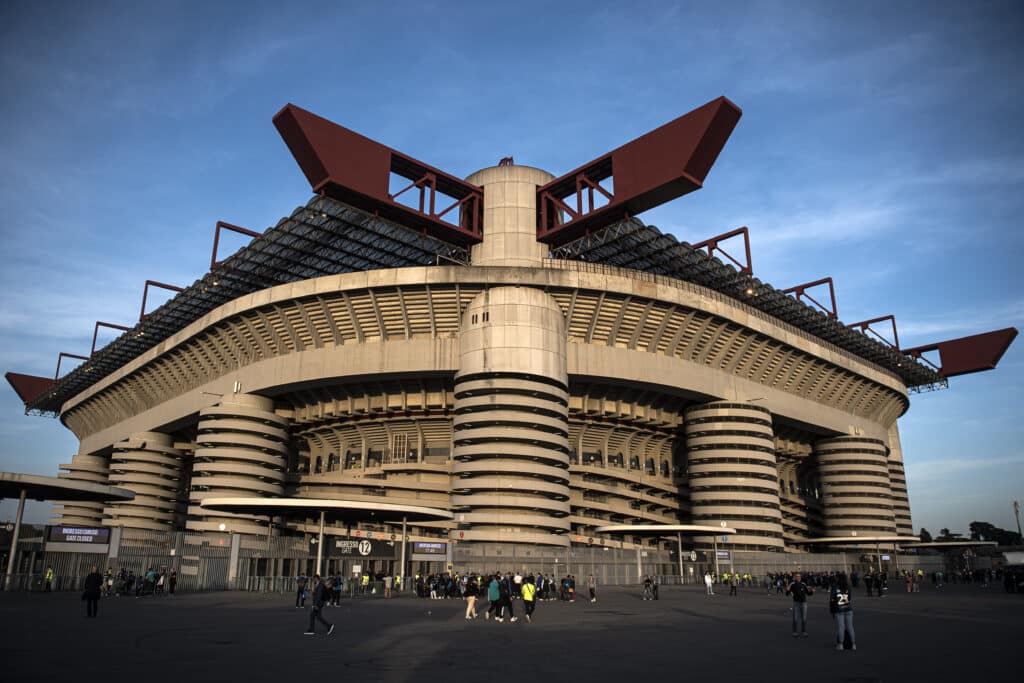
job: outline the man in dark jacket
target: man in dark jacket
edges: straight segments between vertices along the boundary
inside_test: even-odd
[[[92,572],[84,579],[83,590],[83,600],[87,602],[87,617],[93,618],[97,616],[98,608],[98,600],[100,599],[103,582],[103,577],[98,571],[96,566],[92,566]]]
[[[335,628],[334,624],[329,623],[322,618],[321,611],[330,599],[331,587],[332,580],[329,578],[322,583],[318,574],[313,577],[313,608],[310,613],[309,624],[305,635],[315,635],[315,619],[321,622],[327,629],[327,635],[331,635]]]
[[[304,608],[306,597],[306,590],[307,580],[305,575],[301,574],[296,578],[296,593],[295,608]]]
[[[798,572],[793,575],[793,580],[786,589],[786,594],[790,594],[793,598],[792,617],[792,637],[802,636],[806,638],[808,635],[806,629],[807,603],[807,596],[814,593],[813,589],[803,582],[801,574]]]

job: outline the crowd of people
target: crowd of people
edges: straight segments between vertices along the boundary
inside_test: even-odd
[[[573,603],[576,599],[576,579],[572,574],[557,578],[542,573],[496,572],[491,574],[459,573],[416,574],[412,583],[414,594],[421,599],[460,599],[466,601],[464,619],[468,622],[478,619],[481,613],[486,621],[493,620],[498,623],[519,621],[514,603],[521,600],[523,620],[533,622],[539,602],[556,600]],[[853,583],[862,580],[881,595],[887,582],[885,573],[870,572],[862,576],[855,573],[849,577],[844,572],[768,573],[763,580],[770,592],[774,590],[792,598],[792,634],[794,638],[808,638],[808,599],[819,590],[827,594],[829,610],[835,625],[836,650],[857,649],[853,617]],[[315,623],[321,623],[329,636],[334,630],[334,625],[323,618],[323,609],[335,603],[334,587],[341,581],[340,577],[320,577],[316,574],[308,583],[304,575],[297,580],[296,607],[303,608],[310,590],[314,598],[306,635],[315,635]],[[735,595],[738,586],[755,586],[758,582],[749,574],[724,571],[718,580],[730,587],[730,593]],[[642,599],[658,600],[658,578],[647,574],[641,580]],[[597,601],[597,580],[591,574],[586,580],[589,601]],[[714,595],[713,586],[717,581],[710,571],[704,575],[709,595]],[[386,582],[398,577],[378,577]],[[362,583],[361,577],[354,577],[357,586]],[[485,611],[481,604],[485,599],[488,605]]]
[[[439,599],[465,599],[466,603],[465,619],[470,622],[478,617],[476,603],[486,597],[489,604],[484,614],[485,620],[506,621],[518,621],[512,602],[516,600],[522,601],[525,621],[531,622],[538,602],[553,601],[575,602],[577,592],[576,577],[570,573],[559,578],[542,573],[496,572],[486,576],[479,574],[437,574],[425,576],[416,575],[415,585],[417,596]],[[597,579],[591,574],[586,580],[587,598],[590,602],[597,602]]]
[[[147,595],[174,595],[177,582],[177,572],[173,568],[169,572],[165,567],[158,571],[151,567],[137,576],[130,570],[123,568],[116,573],[110,566],[102,575],[97,566],[93,566],[91,571],[84,579],[82,585],[82,600],[86,602],[87,617],[94,618],[98,615],[98,603],[101,597],[117,597],[134,595],[137,599]],[[52,576],[52,567],[47,567],[47,576]]]
[[[113,569],[108,566],[102,578],[102,586],[101,590],[103,597],[110,597],[133,596],[137,598],[149,595],[155,596],[168,595],[174,595],[178,579],[177,570],[164,568],[157,570],[151,567],[137,575],[131,569],[121,568],[116,574]]]
[[[465,573],[440,573],[425,575],[415,574],[413,586],[416,594],[420,598],[443,599],[462,599],[469,584],[474,581],[478,588],[489,583],[496,577],[499,582],[507,586],[512,599],[521,599],[523,583],[532,583],[535,588],[536,599],[540,601],[557,600],[575,602],[577,589],[575,576],[570,574],[558,578],[541,572],[524,574],[520,572],[499,572],[485,576],[481,574]],[[591,576],[587,581],[590,599],[596,600],[596,580]]]
[[[577,593],[576,576],[569,574],[559,578],[541,573],[498,572],[488,575],[468,573],[453,573],[415,574],[411,586],[417,598],[438,600],[453,599],[466,601],[465,619],[470,622],[478,617],[477,602],[486,599],[489,605],[484,614],[485,620],[517,622],[519,618],[515,615],[514,600],[523,602],[523,615],[527,622],[531,622],[538,602],[551,601],[575,602]],[[307,599],[312,598],[312,608],[306,635],[315,635],[315,624],[319,621],[331,633],[335,627],[323,618],[323,608],[339,605],[343,590],[363,590],[375,584],[382,584],[385,598],[390,597],[393,590],[401,590],[401,577],[388,574],[373,576],[366,574],[347,579],[337,576],[321,577],[315,574],[311,579],[301,574],[296,580],[295,608],[305,609]],[[590,602],[597,602],[597,579],[591,574],[586,580],[587,598]],[[650,587],[652,577],[645,577],[645,586]]]

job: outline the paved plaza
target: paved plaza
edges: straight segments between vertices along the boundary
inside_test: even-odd
[[[637,590],[602,588],[597,603],[540,602],[532,624],[507,622],[463,621],[464,601],[404,598],[349,600],[324,614],[339,626],[333,635],[304,636],[308,611],[294,608],[291,596],[236,592],[101,600],[98,619],[88,619],[77,593],[0,594],[0,656],[5,681],[242,681],[254,680],[467,681],[634,681],[638,675],[657,681],[693,679],[731,681],[913,681],[1018,680],[1024,659],[1020,646],[1024,595],[1010,595],[995,587],[949,586],[938,593],[929,585],[922,594],[892,593],[881,599],[854,594],[858,652],[836,652],[823,590],[810,599],[808,639],[790,637],[789,599],[746,588],[737,597],[705,596],[702,587],[663,587],[660,601],[642,602]]]

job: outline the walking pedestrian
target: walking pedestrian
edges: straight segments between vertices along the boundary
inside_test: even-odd
[[[306,590],[307,584],[307,578],[301,574],[296,578],[296,593],[295,608],[304,608],[304,604],[307,596]]]
[[[330,578],[322,582],[320,581],[320,577],[318,574],[313,577],[313,607],[310,614],[308,627],[304,635],[315,635],[315,621],[318,621],[327,628],[327,635],[331,635],[335,629],[335,625],[324,620],[321,614],[321,611],[330,599],[331,586],[332,582]]]
[[[733,573],[730,577],[729,582],[729,596],[737,596],[737,574]]]
[[[468,622],[477,617],[477,612],[475,606],[479,593],[479,589],[475,581],[471,578],[467,583],[463,595],[467,603],[465,614],[465,618]]]
[[[51,592],[54,576],[54,571],[52,565],[48,565],[44,577],[44,592]]]
[[[587,584],[591,603],[596,602],[596,581],[595,577],[592,574],[588,576]]]
[[[172,569],[168,581],[169,591],[169,595],[174,595],[177,581],[177,573],[175,569]]]
[[[793,595],[792,620],[792,636],[795,637],[801,636],[806,638],[808,635],[806,630],[807,608],[807,604],[806,600],[809,595],[813,595],[813,589],[802,581],[802,576],[800,572],[796,572],[793,576],[793,580],[786,589],[786,595]]]
[[[495,621],[504,622],[504,610],[507,609],[510,622],[515,622],[519,619],[514,615],[514,611],[511,599],[511,581],[499,582],[499,594],[498,615]]]
[[[857,650],[853,620],[852,595],[845,574],[840,573],[837,582],[831,589],[829,603],[830,611],[834,616],[836,627],[836,650],[843,650],[846,636],[848,633],[851,643],[851,650]]]
[[[706,571],[704,576],[704,580],[706,588],[706,593],[709,597],[714,595],[713,588],[713,580],[710,571]]]
[[[100,598],[103,584],[103,577],[98,571],[97,567],[93,565],[91,573],[87,575],[84,581],[82,598],[87,604],[87,618],[93,618],[97,616],[98,606],[98,602]]]
[[[531,574],[521,585],[521,596],[524,604],[525,618],[529,624],[532,620],[532,615],[534,612],[536,604],[536,586],[534,582],[534,578]],[[593,588],[591,588],[591,593],[593,596]]]
[[[500,616],[499,608],[500,604],[500,584],[497,575],[492,575],[491,579],[488,585],[488,598],[489,604],[487,612],[485,614],[485,620],[489,620],[493,612],[497,620]]]

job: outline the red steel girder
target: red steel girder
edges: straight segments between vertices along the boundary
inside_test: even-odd
[[[103,327],[120,330],[125,332],[130,331],[130,327],[105,322],[101,321],[97,321],[94,328],[94,332],[90,354],[90,358],[95,354],[97,338],[100,327]]]
[[[54,381],[60,380],[60,371],[62,360],[65,358],[70,358],[79,359],[84,361],[88,361],[90,357],[81,355],[64,352],[60,352],[58,356],[58,361],[54,377]]]
[[[211,258],[210,270],[212,271],[224,261],[216,259],[217,257],[221,229],[228,230],[254,238],[260,237],[262,233],[250,230],[222,221],[217,221],[216,225]]]
[[[865,336],[872,335],[882,342],[896,350],[899,351],[899,343],[895,319],[894,315],[890,314],[872,319],[847,325],[848,328],[859,328],[861,332],[865,334]],[[871,327],[872,324],[887,321],[891,321],[891,325],[893,340],[890,341],[881,335]]]
[[[314,191],[417,230],[448,243],[467,247],[482,241],[483,189],[471,184],[289,103],[273,119],[274,124],[310,183]],[[394,200],[410,188],[419,192],[418,209]],[[393,195],[389,192],[392,172],[408,180],[411,184]],[[455,200],[447,206],[438,206],[438,193]]]
[[[827,277],[815,281],[795,286],[782,291],[783,294],[795,293],[797,301],[805,297],[817,306],[832,319],[838,319],[837,309],[834,285],[833,281],[831,277]],[[831,306],[829,307],[824,305],[809,294],[806,290],[823,285],[827,284],[830,297]]]
[[[145,311],[150,286],[156,287],[180,293],[184,291],[184,288],[151,280],[146,280],[144,290],[139,320],[141,322],[147,315]]]
[[[741,109],[725,97],[720,97],[539,188],[537,194],[539,212],[537,236],[539,240],[556,248],[626,216],[637,214],[700,188],[742,114]],[[595,192],[602,194],[608,202],[602,206],[594,206]],[[609,192],[599,184],[611,176],[614,190]]]
[[[924,360],[921,354],[938,350],[940,361],[939,374],[945,378],[994,369],[1003,355],[1018,335],[1016,327],[1003,329],[935,343],[903,350],[905,354]]]
[[[6,372],[5,377],[22,401],[27,405],[54,386],[56,383],[56,379],[11,372]]]
[[[745,226],[691,245],[695,251],[707,248],[708,256],[714,256],[714,252],[718,251],[736,266],[741,274],[753,276],[749,231]],[[720,243],[738,236],[743,236],[745,255],[745,263],[740,262],[719,245]]]

